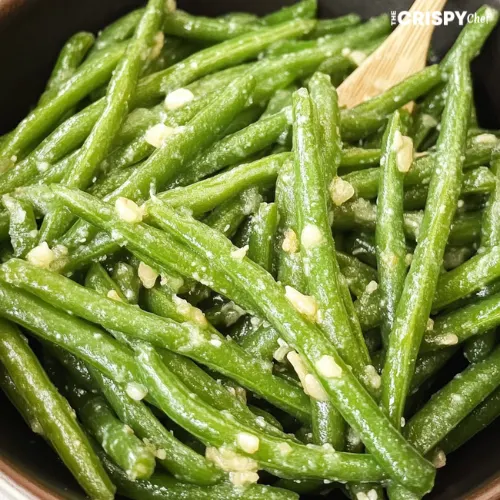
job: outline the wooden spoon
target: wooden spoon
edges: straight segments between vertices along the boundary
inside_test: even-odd
[[[374,97],[425,67],[430,41],[435,26],[430,23],[414,24],[410,22],[406,24],[400,24],[388,38],[338,87],[339,104],[348,108],[353,107],[370,98]],[[447,0],[415,0],[409,12],[430,12],[442,10]],[[411,110],[413,103],[409,103]]]

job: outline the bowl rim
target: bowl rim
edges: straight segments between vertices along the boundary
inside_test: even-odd
[[[0,479],[2,478],[2,474],[12,481],[26,492],[34,496],[40,500],[64,500],[64,498],[56,494],[29,473],[23,472],[11,462],[4,458],[0,458]],[[459,497],[455,500],[496,500],[500,499],[500,470],[498,473],[482,483],[473,490]],[[0,494],[2,490],[0,482]]]

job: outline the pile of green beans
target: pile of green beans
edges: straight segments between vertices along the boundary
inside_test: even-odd
[[[148,0],[147,4],[115,21],[97,35],[76,32],[63,47],[41,97],[28,116],[0,140],[0,386],[26,423],[54,449],[88,497],[98,500],[119,496],[134,499],[292,499],[329,494],[334,488],[353,500],[420,499],[433,489],[437,469],[456,450],[500,416],[500,227],[500,138],[477,125],[469,67],[497,22],[500,13],[485,5],[476,12],[486,22],[467,24],[445,58],[351,109],[339,108],[336,88],[391,32],[386,14],[364,21],[356,14],[317,21],[317,0],[302,0],[262,17],[240,11],[209,18],[178,10],[173,1]],[[416,101],[411,115],[404,105]]]

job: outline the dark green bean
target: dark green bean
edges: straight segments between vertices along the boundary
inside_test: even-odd
[[[491,424],[500,414],[500,390],[497,389],[481,403],[466,417],[437,445],[446,453],[450,453],[456,450],[482,430]]]

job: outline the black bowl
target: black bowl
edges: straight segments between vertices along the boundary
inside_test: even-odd
[[[8,131],[24,117],[42,91],[61,46],[70,35],[79,30],[97,31],[121,15],[142,3],[137,0],[0,0],[0,66],[3,70],[0,79],[0,134]],[[55,499],[82,499],[83,494],[69,473],[45,442],[28,429],[4,396],[0,394],[0,469],[15,483],[25,488],[38,498]],[[500,422],[496,423],[448,458],[448,464],[438,472],[436,488],[427,498],[437,500],[479,499],[490,500],[500,499],[500,456],[497,452],[500,444]],[[473,63],[474,88],[480,123],[486,127],[500,127],[500,94],[497,89],[500,72],[500,29],[496,29],[481,54]],[[258,14],[263,14],[290,3],[294,0],[219,0],[211,2],[204,0],[179,0],[179,7],[195,14],[218,15],[230,11],[251,11]],[[407,8],[411,2],[399,0],[319,0],[321,16],[326,17],[356,12],[364,17]],[[437,27],[433,41],[433,48],[438,57],[443,55],[453,42],[461,26],[453,25]],[[448,2],[446,9],[473,12],[482,4],[481,0],[454,0]],[[500,8],[500,0],[489,0],[491,4]],[[6,498],[0,488],[0,498]]]

